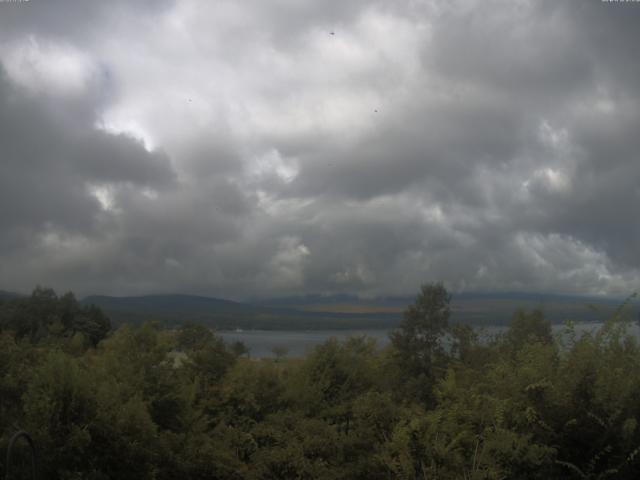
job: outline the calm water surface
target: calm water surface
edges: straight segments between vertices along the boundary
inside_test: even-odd
[[[343,340],[349,337],[365,335],[375,339],[379,347],[383,347],[389,343],[389,330],[340,330],[286,331],[249,330],[245,331],[220,331],[216,333],[221,336],[227,341],[241,341],[249,348],[251,357],[272,357],[274,348],[285,348],[288,356],[301,356],[310,352],[314,347],[323,343],[329,338],[334,337]],[[575,323],[575,329],[578,339],[582,333],[596,330],[601,327],[602,323]],[[489,337],[504,332],[507,327],[495,326],[479,328],[481,337]],[[640,329],[637,324],[632,324],[628,331],[640,340]],[[565,325],[554,325],[553,329],[555,334],[562,334]]]
[[[323,343],[331,337],[335,337],[342,340],[351,337],[365,335],[375,339],[380,347],[388,344],[388,330],[339,330],[285,331],[248,330],[246,331],[220,331],[215,333],[223,337],[225,341],[241,341],[249,348],[251,357],[267,357],[274,356],[273,349],[277,347],[285,347],[288,356],[302,356],[309,352],[316,346]]]

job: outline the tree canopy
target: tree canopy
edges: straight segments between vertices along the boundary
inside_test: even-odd
[[[329,340],[304,357],[249,358],[239,345],[229,345],[208,329],[192,322],[172,331],[152,322],[110,330],[101,312],[79,305],[71,294],[59,296],[49,289],[36,289],[33,296],[0,302],[0,453],[18,428],[31,432],[41,456],[42,479],[256,479],[494,479],[515,478],[636,479],[640,474],[640,346],[622,314],[608,320],[600,330],[578,336],[569,323],[562,337],[554,337],[542,311],[515,312],[510,328],[503,334],[484,340],[466,325],[449,325],[450,296],[441,284],[424,285],[385,349],[366,337]],[[14,470],[20,473],[20,457]]]

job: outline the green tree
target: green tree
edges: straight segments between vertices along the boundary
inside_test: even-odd
[[[407,378],[405,378],[409,393],[428,404],[433,401],[432,392],[435,381],[443,372],[445,355],[442,346],[442,337],[449,330],[450,307],[451,297],[442,283],[424,284],[414,303],[405,310],[404,317],[399,326],[390,335],[391,341],[395,351],[397,361]]]
[[[178,331],[177,342],[178,347],[185,350],[199,350],[205,347],[214,340],[214,335],[210,328],[205,327],[205,326],[192,321],[188,321],[181,325]]]
[[[517,310],[514,315],[505,336],[506,343],[515,350],[522,348],[526,344],[534,343],[551,344],[553,341],[551,323],[545,319],[543,311],[538,308],[529,312],[522,310]]]
[[[111,329],[110,320],[97,306],[91,305],[80,309],[73,320],[72,325],[73,332],[78,332],[84,335],[87,339],[91,346],[95,347],[99,342],[105,338]]]
[[[37,286],[29,297],[21,297],[4,301],[0,307],[0,330],[11,331],[17,340],[27,339],[33,343],[48,342],[63,346],[67,340],[72,339],[72,350],[76,350],[76,342],[82,344],[81,351],[90,346],[94,347],[109,334],[111,327],[110,319],[97,307],[92,305],[84,306],[79,303],[71,291],[59,297],[52,289]]]

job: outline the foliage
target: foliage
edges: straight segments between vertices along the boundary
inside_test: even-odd
[[[20,427],[32,432],[41,455],[42,478],[57,479],[363,479],[456,479],[637,478],[640,474],[640,348],[621,309],[597,331],[578,336],[569,323],[563,338],[554,338],[542,311],[517,311],[506,334],[486,341],[465,325],[448,325],[450,296],[440,283],[424,286],[385,350],[366,337],[326,341],[303,359],[282,355],[272,359],[250,359],[241,345],[228,345],[207,328],[191,322],[171,331],[151,323],[109,331],[100,312],[78,305],[71,293],[60,297],[48,289],[36,289],[31,297],[2,301],[0,311],[0,451],[5,451],[10,436]]]
[[[437,379],[442,375],[445,357],[442,342],[443,335],[449,331],[449,319],[451,312],[450,307],[451,297],[441,282],[436,284],[424,284],[414,303],[405,310],[403,319],[398,328],[391,332],[390,337],[398,363],[407,376],[401,390],[420,401],[430,404],[433,400],[433,388]]]
[[[100,309],[92,305],[85,306],[79,303],[71,291],[59,297],[52,289],[37,287],[29,297],[18,297],[0,302],[0,331],[10,331],[16,340],[26,339],[34,343],[47,339],[54,342],[64,344],[70,348],[78,347],[95,346],[107,335],[111,328],[110,322]]]

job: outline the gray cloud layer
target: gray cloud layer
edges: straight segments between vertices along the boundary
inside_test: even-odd
[[[240,297],[312,292],[413,293],[423,281],[443,280],[454,290],[521,290],[619,294],[636,290],[640,279],[640,227],[635,219],[640,201],[640,68],[636,52],[640,4],[591,1],[348,2],[278,1],[81,2],[0,3],[0,289],[29,290],[36,282],[74,291],[125,294],[176,291]]]

